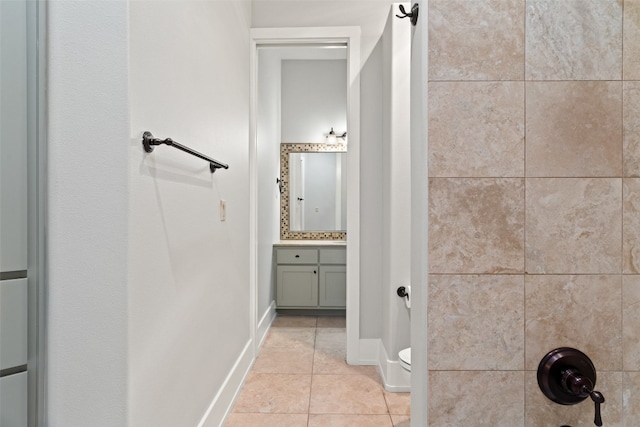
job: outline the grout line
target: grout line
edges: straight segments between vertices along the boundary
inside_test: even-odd
[[[314,370],[315,366],[315,358],[317,338],[318,324],[318,317],[316,317],[316,324],[314,334],[314,340],[312,360],[311,373],[311,377],[309,393],[309,401],[307,409],[307,426],[309,426],[310,420],[310,409],[312,396],[313,386],[315,374]]]
[[[523,81],[523,97],[524,105],[523,111],[524,115],[523,120],[524,129],[523,160],[524,189],[523,226],[523,276],[522,280],[523,292],[523,361],[522,367],[526,368],[526,349],[527,345],[526,332],[527,317],[526,308],[526,286],[528,270],[527,255],[527,193],[529,178],[528,180],[527,161],[527,91],[528,86],[527,81],[527,3],[525,0],[524,4],[523,23],[524,40],[523,53],[524,60]],[[523,410],[524,418],[526,418],[527,408],[526,398],[527,394],[526,374],[523,383]]]

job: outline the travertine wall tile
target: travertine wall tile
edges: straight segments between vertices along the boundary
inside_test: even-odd
[[[624,134],[623,138],[624,144],[623,158],[624,172],[624,177],[640,177],[640,82],[630,81],[623,83],[623,103],[624,107],[623,112],[623,120]]]
[[[429,107],[429,175],[435,177],[524,177],[524,84],[520,82],[436,82],[430,84]]]
[[[622,289],[620,275],[605,276],[593,275],[582,276],[560,275],[525,275],[526,369],[535,370],[543,356],[552,349],[560,347],[571,347],[579,349],[590,357],[598,371],[622,370],[622,322],[621,309]]]
[[[574,426],[578,427],[593,426],[595,406],[591,399],[587,398],[583,401],[574,405],[560,405],[548,399],[541,391],[538,385],[535,371],[528,371],[526,375],[526,427],[557,426]],[[605,398],[605,403],[601,405],[601,412],[603,424],[608,427],[622,427],[622,372],[605,372],[598,370],[597,375],[596,390],[600,391]],[[630,427],[638,424],[624,424]]]
[[[524,180],[517,178],[491,178],[475,179],[453,178],[430,178],[429,183],[429,252],[431,273],[485,273],[489,274],[512,273],[522,273],[524,266]]]
[[[640,371],[640,276],[623,276],[623,289],[622,294],[623,308],[623,368],[627,371]],[[638,401],[640,405],[640,395]]]
[[[503,372],[495,371],[430,371],[428,382],[428,403],[429,427],[457,427],[461,426],[488,427],[518,427],[524,426],[524,371]]]
[[[429,0],[429,8],[429,301],[428,361],[429,375],[429,426],[593,426],[593,403],[588,399],[578,405],[562,406],[547,400],[538,389],[535,371],[541,358],[554,347],[575,346],[592,358],[598,372],[597,388],[604,393],[603,415],[605,426],[640,426],[640,313],[640,165],[640,0]]]
[[[627,178],[623,180],[623,195],[624,199],[623,212],[623,251],[624,273],[636,274],[640,273],[640,178]]]
[[[625,80],[640,80],[640,0],[624,0],[623,52],[623,76]]]
[[[526,86],[526,161],[527,177],[617,177],[622,175],[622,119],[620,114],[622,107],[622,82],[529,82]]]
[[[622,0],[527,0],[526,23],[526,79],[531,80],[620,80],[622,73]]]
[[[524,0],[429,0],[429,79],[434,80],[522,80],[524,73]]]
[[[640,425],[640,372],[625,372],[623,375],[623,423],[624,427],[632,427]]]
[[[621,179],[607,178],[528,178],[527,182],[526,219],[526,268],[528,273],[595,273],[620,273],[622,265],[621,242],[622,231],[621,210]]]
[[[428,342],[428,367],[433,370],[524,370],[524,278],[520,275],[463,275],[431,275],[428,296],[429,303],[428,322],[430,332]]]

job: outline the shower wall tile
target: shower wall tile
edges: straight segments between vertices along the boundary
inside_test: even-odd
[[[526,9],[526,80],[620,80],[622,75],[622,0],[527,0]]]
[[[429,80],[522,80],[524,73],[524,0],[429,0]]]
[[[430,371],[428,381],[428,401],[429,427],[457,427],[461,426],[488,427],[524,427],[524,371],[501,372],[497,371]]]
[[[640,80],[640,0],[624,0],[624,17],[623,40],[623,75],[625,80]]]
[[[430,84],[429,109],[429,175],[436,177],[524,177],[524,84],[520,82],[435,82]]]
[[[552,349],[565,346],[579,349],[590,357],[598,371],[620,371],[622,367],[622,318],[621,314],[622,294],[622,280],[620,275],[605,276],[601,275],[574,276],[568,275],[526,275],[525,280],[525,308],[526,369],[535,370],[543,356]]]
[[[623,318],[623,369],[627,371],[640,371],[640,341],[639,337],[640,325],[640,276],[623,276],[622,302]],[[640,403],[640,396],[638,400]]]
[[[428,320],[429,327],[428,352],[428,367],[433,370],[524,370],[524,277],[520,275],[462,275],[431,275],[428,296],[429,303]]]
[[[625,372],[623,375],[623,426],[628,427],[640,426],[640,372]]]
[[[622,82],[529,82],[526,86],[526,121],[527,125],[526,162],[527,177],[619,177],[622,173],[622,118],[620,113],[622,109]]]
[[[623,83],[623,142],[623,155],[624,177],[640,177],[640,82],[630,81]]]
[[[588,398],[576,405],[560,405],[548,399],[541,391],[538,385],[535,371],[528,371],[526,375],[526,427],[555,426],[593,426],[594,412],[594,403]],[[601,407],[601,412],[604,425],[608,427],[622,427],[622,393],[623,381],[621,372],[602,372],[596,364],[597,374],[596,390],[602,392],[606,402]],[[639,424],[625,424],[631,427]]]
[[[549,274],[570,273],[588,274],[620,273],[622,265],[621,243],[622,231],[621,211],[622,197],[621,179],[607,178],[531,178],[527,180],[526,219],[526,268],[528,273],[545,273]]]
[[[524,266],[524,179],[514,178],[430,178],[429,183],[429,264],[431,273],[484,273],[489,274],[522,273]]]
[[[597,389],[604,393],[603,418],[606,426],[640,427],[640,170],[640,0],[429,0],[429,263],[428,312],[429,426],[491,425],[496,426],[593,426],[593,403],[588,399],[578,405],[564,406],[551,402],[539,391],[535,372],[542,357],[556,346],[578,347],[592,359],[598,371]]]
[[[623,210],[623,249],[624,273],[636,274],[640,273],[640,178],[628,178],[623,180],[623,195],[624,199]]]

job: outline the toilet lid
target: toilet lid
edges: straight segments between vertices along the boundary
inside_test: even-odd
[[[411,365],[411,348],[407,348],[402,350],[399,352],[399,357],[401,361],[409,365]]]

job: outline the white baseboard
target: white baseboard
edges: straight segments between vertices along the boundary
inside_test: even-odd
[[[396,357],[390,360],[386,350],[381,340],[380,341],[378,351],[378,360],[377,364],[381,375],[385,390],[392,392],[410,392],[411,388],[411,373],[404,369]]]
[[[260,348],[267,334],[276,315],[275,306],[274,300],[267,309],[257,325],[256,336],[256,340],[258,344],[255,355],[254,350],[253,341],[249,341],[244,348],[220,389],[210,404],[205,414],[199,423],[197,427],[217,427],[221,426],[227,417],[237,396],[240,391],[245,379],[249,372]]]
[[[220,427],[226,419],[237,396],[252,365],[254,358],[253,350],[254,346],[252,341],[249,340],[216,395],[213,399],[204,415],[198,424],[198,427]]]
[[[275,301],[272,301],[270,305],[265,312],[258,323],[256,333],[256,340],[258,344],[257,349],[260,349],[267,334],[270,328],[272,323],[276,316],[276,306]]]

